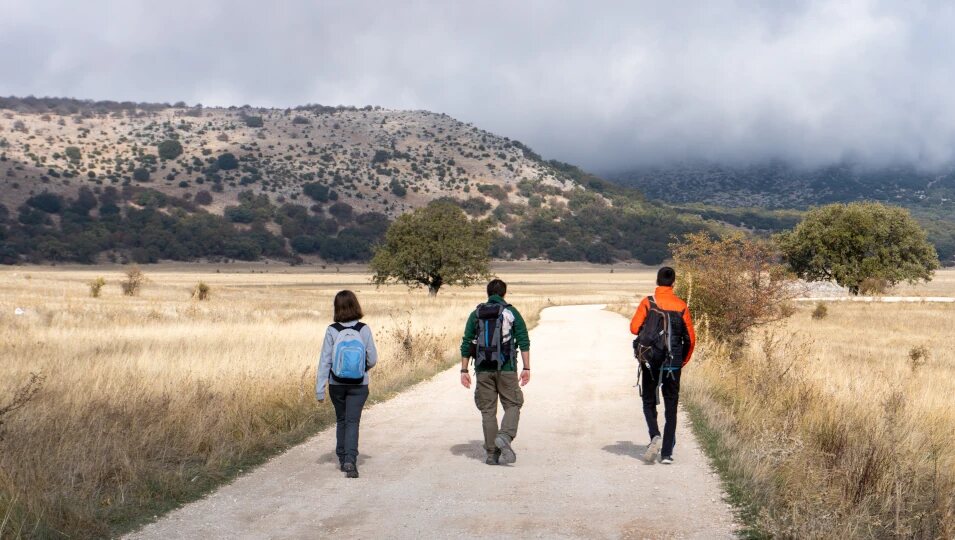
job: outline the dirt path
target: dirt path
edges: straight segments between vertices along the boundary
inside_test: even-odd
[[[365,411],[361,429],[360,480],[348,480],[338,471],[334,453],[334,430],[327,430],[203,499],[174,512],[132,536],[138,538],[390,538],[494,537],[499,538],[731,538],[734,518],[682,415],[673,466],[643,464],[638,458],[648,441],[635,384],[635,373],[625,319],[598,306],[572,306],[545,309],[539,326],[532,332],[534,379],[526,389],[519,434],[514,444],[519,460],[512,466],[484,465],[480,421],[471,392],[458,385],[458,368],[451,369],[389,401]]]

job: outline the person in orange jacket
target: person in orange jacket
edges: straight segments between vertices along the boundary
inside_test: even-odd
[[[696,338],[690,311],[686,303],[674,294],[673,288],[676,278],[675,269],[663,266],[658,272],[654,296],[643,298],[630,322],[630,332],[638,337],[634,341],[634,350],[640,364],[640,386],[644,412],[651,440],[644,455],[646,461],[653,462],[659,453],[663,464],[672,464],[677,420],[677,410],[681,369],[690,361],[696,342]],[[660,392],[663,398],[665,423],[662,438],[657,419],[657,407]]]

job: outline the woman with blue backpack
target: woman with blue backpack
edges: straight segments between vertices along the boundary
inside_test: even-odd
[[[357,460],[358,452],[359,426],[362,410],[369,394],[368,388],[369,380],[368,370],[376,365],[378,357],[371,329],[359,320],[364,317],[358,299],[352,291],[344,290],[337,293],[334,299],[334,322],[326,331],[317,372],[316,397],[319,402],[324,402],[326,384],[336,415],[337,426],[336,437],[336,450],[341,470],[349,478],[358,478]]]

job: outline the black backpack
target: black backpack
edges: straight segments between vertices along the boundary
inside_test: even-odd
[[[687,331],[683,318],[685,311],[676,311],[664,310],[656,303],[654,297],[647,297],[649,308],[647,316],[633,344],[635,357],[643,364],[652,371],[659,369],[681,369],[684,357],[684,342]]]
[[[506,304],[489,302],[480,304],[476,307],[475,313],[476,317],[476,327],[475,340],[472,347],[475,365],[485,368],[496,367],[497,370],[501,370],[506,362],[514,357],[516,353],[516,343],[512,335],[505,340],[503,334],[504,310],[512,306]]]

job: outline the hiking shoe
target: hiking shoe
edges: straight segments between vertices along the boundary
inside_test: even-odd
[[[501,454],[500,450],[493,452],[488,452],[485,462],[488,465],[498,465]]]
[[[654,462],[661,449],[662,443],[662,439],[660,435],[653,437],[651,441],[648,445],[643,457],[646,462],[650,463]]]
[[[500,452],[500,457],[498,461],[499,464],[513,464],[516,460],[516,455],[510,445],[511,440],[508,435],[501,433],[495,439],[495,444]]]
[[[356,464],[350,462],[343,464],[342,468],[345,473],[347,478],[359,478],[359,473]]]
[[[667,465],[673,464],[673,460],[674,461],[672,456],[663,456],[661,460],[661,463]]]

